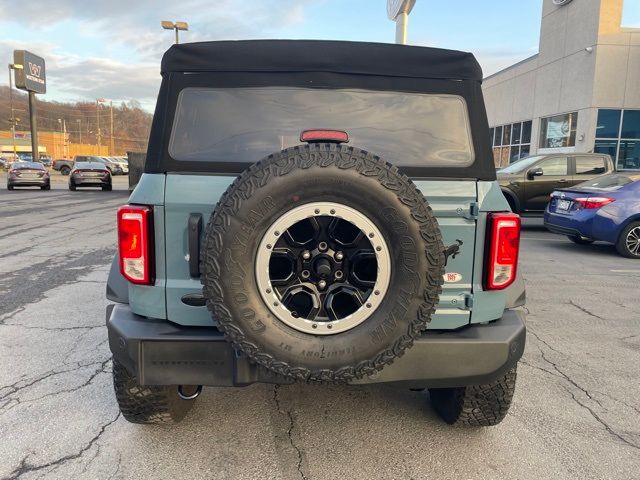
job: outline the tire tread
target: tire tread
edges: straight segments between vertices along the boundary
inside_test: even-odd
[[[510,407],[515,389],[517,374],[517,367],[515,366],[503,376],[492,383],[455,388],[430,389],[432,405],[441,418],[450,424],[472,427],[492,426],[499,424],[505,417]]]
[[[128,372],[125,367],[114,359],[112,372],[115,395],[120,409],[125,419],[132,423],[141,424],[170,424],[180,422],[193,405],[193,400],[183,400],[178,397],[176,387],[168,386],[140,386],[135,377]]]

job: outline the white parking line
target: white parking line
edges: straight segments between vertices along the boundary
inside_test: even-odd
[[[640,274],[640,270],[628,270],[612,269],[611,272],[616,273],[636,273]]]

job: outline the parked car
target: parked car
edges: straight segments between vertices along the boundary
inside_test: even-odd
[[[640,173],[626,172],[618,172],[599,177],[566,189],[560,189],[553,192],[544,215],[544,224],[551,232],[564,235],[574,242],[580,244],[589,244],[595,241],[602,241],[614,244],[621,255],[631,258],[640,259]]]
[[[101,162],[92,161],[94,162],[76,162],[69,176],[69,190],[74,191],[79,187],[100,187],[106,191],[112,190],[112,181],[111,174],[107,167]]]
[[[526,334],[524,305],[525,289],[517,270],[521,218],[511,212],[497,182],[488,138],[479,64],[470,53],[421,47],[377,43],[268,40],[175,44],[162,58],[162,79],[144,172],[127,205],[117,211],[118,247],[107,282],[107,322],[115,397],[124,418],[133,423],[166,423],[182,419],[204,386],[225,387],[263,383],[361,384],[382,383],[400,388],[429,388],[433,408],[448,424],[494,426],[506,416],[515,390],[517,364],[524,350]]]
[[[65,159],[57,159],[53,160],[52,165],[53,170],[59,171],[63,175],[69,175],[73,168],[75,161],[75,157],[73,160]],[[87,157],[82,157],[83,160],[79,160],[81,161],[86,160]]]
[[[4,169],[8,169],[10,163],[8,159],[4,157],[0,157],[0,168]]]
[[[40,155],[39,160],[45,167],[50,167],[52,164],[52,158],[46,155]]]
[[[85,162],[100,163],[106,166],[112,175],[118,174],[122,173],[121,168],[116,164],[107,160],[102,156],[84,155],[77,155],[71,160],[63,159],[53,161],[53,169],[59,171],[63,175],[69,175],[76,163]]]
[[[111,157],[98,157],[94,160],[101,162],[108,168],[112,175],[120,175],[124,174],[124,170],[120,163]],[[127,171],[128,173],[128,166]]]
[[[614,165],[609,155],[600,154],[551,154],[531,156],[517,161],[497,171],[498,182],[513,212],[523,214],[542,214],[548,202],[550,193],[557,189],[571,186],[585,181],[599,175],[614,172]]]
[[[43,190],[50,190],[50,177],[48,172],[41,162],[33,162],[15,161],[11,166],[7,175],[7,189],[12,190],[16,187],[38,186]]]
[[[129,171],[129,167],[127,158],[125,157],[114,156],[110,157],[105,157],[113,163],[118,165],[121,171],[121,174],[126,175],[128,175]]]

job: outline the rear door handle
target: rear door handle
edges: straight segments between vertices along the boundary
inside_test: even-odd
[[[564,179],[560,179],[559,181],[558,179],[558,183],[568,183],[568,180]]]
[[[188,240],[189,262],[189,270],[191,278],[196,278],[200,277],[199,261],[200,259],[200,238],[202,230],[202,215],[198,213],[191,213],[188,222]]]

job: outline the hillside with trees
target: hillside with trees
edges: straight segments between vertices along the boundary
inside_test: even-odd
[[[48,131],[61,132],[65,123],[69,143],[98,144],[98,121],[99,121],[102,145],[108,145],[110,141],[110,105],[102,103],[98,105],[94,102],[58,102],[45,100],[46,96],[38,95],[37,99],[38,131]],[[136,100],[113,105],[113,130],[115,153],[122,154],[128,151],[146,151],[152,115],[141,108]],[[25,93],[14,89],[13,94],[13,101],[15,116],[18,120],[15,131],[29,131],[28,97]],[[0,131],[10,131],[10,103],[8,86],[0,86]]]

